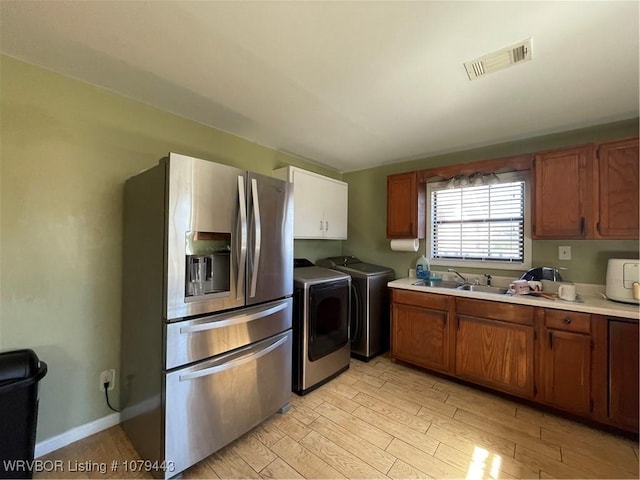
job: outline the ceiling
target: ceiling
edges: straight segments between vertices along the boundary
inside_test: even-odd
[[[4,0],[0,2],[0,52],[106,89],[252,141],[344,172],[639,116],[639,1],[519,1],[499,2],[469,1],[366,2],[62,1],[36,2]],[[532,37],[532,59],[470,82],[463,63]]]

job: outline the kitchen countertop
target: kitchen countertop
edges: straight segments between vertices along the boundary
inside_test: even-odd
[[[542,307],[563,310],[635,319],[640,320],[640,309],[638,305],[621,303],[608,300],[597,294],[593,295],[582,293],[578,287],[578,292],[583,302],[571,302],[558,299],[549,299],[525,295],[513,295],[466,291],[449,288],[413,285],[418,279],[406,277],[388,283],[388,287],[392,288],[447,295],[518,304]]]

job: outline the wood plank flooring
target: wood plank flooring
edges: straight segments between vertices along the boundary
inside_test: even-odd
[[[317,390],[303,397],[292,394],[291,409],[287,414],[277,414],[236,441],[185,471],[182,478],[265,478],[278,479],[301,478],[393,478],[465,478],[469,479],[528,478],[639,478],[638,444],[628,439],[607,433],[465,386],[392,362],[389,358],[379,357],[368,363],[352,360],[350,369]],[[64,471],[36,472],[34,478],[147,478],[145,474],[110,470],[111,462],[139,458],[123,431],[116,426],[44,456],[42,460],[61,460]],[[66,466],[86,462],[106,463],[108,471],[72,472]]]

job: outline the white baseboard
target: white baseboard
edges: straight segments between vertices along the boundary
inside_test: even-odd
[[[84,438],[116,425],[120,423],[120,413],[113,413],[106,416],[80,426],[71,429],[63,433],[37,443],[35,447],[34,459],[40,457],[70,444]]]

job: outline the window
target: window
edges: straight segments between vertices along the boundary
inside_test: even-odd
[[[451,188],[451,182],[427,184],[429,203],[428,216],[430,257],[433,264],[457,265],[486,267],[489,262],[492,268],[527,268],[529,264],[530,241],[528,215],[528,191],[526,174],[520,172],[496,175],[499,181],[489,184],[458,186]]]

